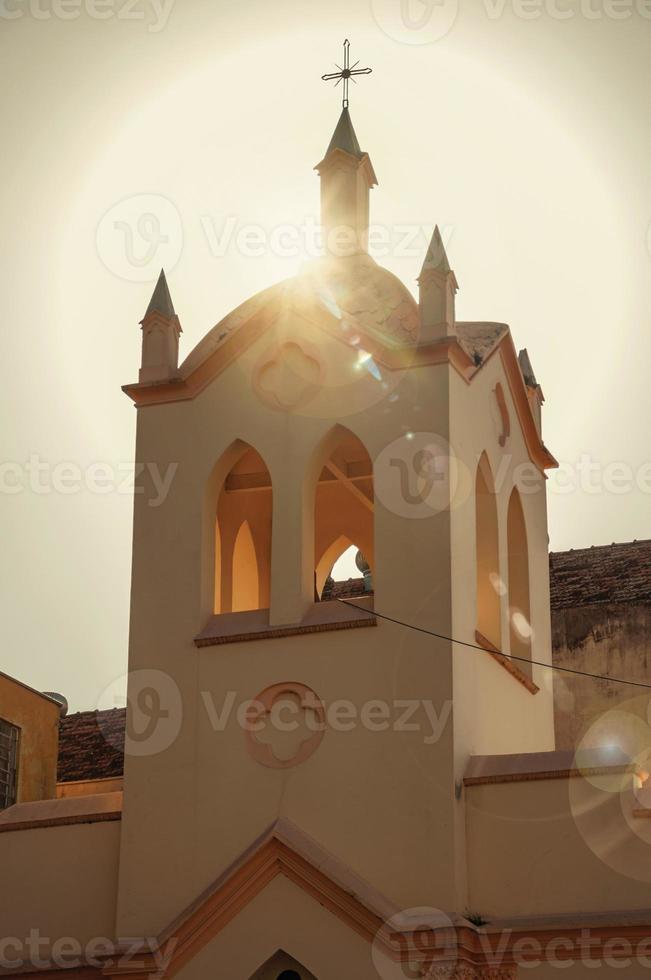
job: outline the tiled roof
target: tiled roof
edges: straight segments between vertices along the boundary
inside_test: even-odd
[[[552,610],[576,606],[601,603],[643,602],[651,601],[651,539],[559,552],[550,554],[550,586]]]
[[[651,601],[651,540],[643,540],[558,552],[549,554],[551,610],[574,606],[600,603],[641,602]],[[351,598],[365,594],[363,578],[335,582],[327,580],[323,592],[323,599]]]
[[[58,782],[80,781],[121,776],[123,771],[124,739],[126,715],[126,708],[102,711],[88,711],[72,714],[62,719],[59,733]]]
[[[496,323],[466,322],[458,321],[456,325],[458,342],[475,364],[479,364],[486,359],[508,331],[508,327],[504,324]]]

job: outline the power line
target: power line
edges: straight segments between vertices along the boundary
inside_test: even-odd
[[[549,669],[600,680],[648,689],[651,689],[651,684],[594,673],[564,666],[537,661],[525,657],[507,654],[495,649],[496,654],[507,659],[534,665]],[[467,641],[460,640],[380,613],[376,610],[371,611],[342,598],[337,597],[337,601],[350,606],[360,611],[403,627],[469,648],[485,652],[491,652],[481,645]]]

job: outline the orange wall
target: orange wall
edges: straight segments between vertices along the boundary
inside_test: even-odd
[[[59,707],[55,702],[10,677],[0,674],[0,718],[20,728],[19,745],[17,802],[26,802],[56,797],[56,773],[58,749]]]

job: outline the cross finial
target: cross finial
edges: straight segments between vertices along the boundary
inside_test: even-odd
[[[334,73],[329,73],[322,76],[322,80],[336,80],[335,87],[343,80],[342,105],[344,109],[348,107],[349,102],[348,95],[348,89],[349,79],[355,83],[355,75],[368,74],[372,72],[372,68],[367,68],[359,69],[355,67],[360,63],[357,60],[351,67],[349,59],[350,57],[349,53],[350,43],[346,38],[343,45],[343,68],[335,63],[338,71]]]

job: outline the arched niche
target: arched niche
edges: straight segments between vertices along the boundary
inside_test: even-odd
[[[495,647],[501,650],[501,601],[500,597],[504,590],[499,567],[499,541],[497,505],[493,478],[487,455],[483,453],[478,464],[475,483],[476,550],[476,630]]]
[[[268,607],[270,594],[272,523],[272,485],[269,470],[259,453],[247,443],[238,441],[229,448],[217,464],[211,478],[207,506],[210,511],[212,497],[212,530],[213,610],[216,614]]]
[[[518,491],[514,488],[509,499],[507,522],[508,560],[508,591],[509,613],[510,654],[530,661],[532,633],[531,622],[528,543],[522,500]],[[531,664],[521,661],[517,665],[527,673],[531,673]]]
[[[320,596],[327,576],[337,558],[353,543],[363,552],[371,568],[374,568],[374,503],[373,468],[369,453],[359,438],[347,428],[337,425],[327,435],[318,449],[312,468],[312,478],[314,486],[314,561],[315,591]]]
[[[275,954],[260,967],[255,973],[251,975],[250,980],[317,980],[314,974],[307,969],[295,959],[282,950],[278,950]]]

